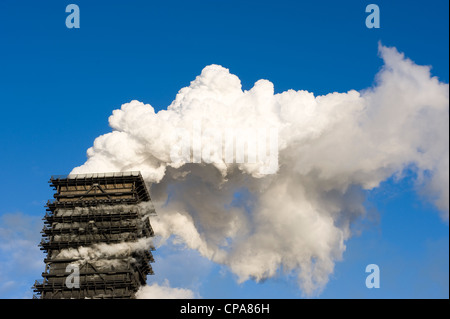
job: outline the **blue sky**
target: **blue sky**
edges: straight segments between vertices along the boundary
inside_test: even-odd
[[[228,0],[190,1],[26,1],[2,0],[0,4],[0,123],[1,166],[0,249],[0,298],[30,298],[32,285],[44,269],[43,255],[37,248],[45,202],[53,196],[47,182],[51,175],[68,173],[86,161],[86,152],[96,137],[110,131],[107,120],[113,110],[134,99],[150,104],[157,110],[167,108],[180,88],[187,86],[208,64],[220,64],[239,76],[245,89],[250,89],[258,79],[268,79],[274,83],[276,93],[290,89],[311,91],[318,95],[336,91],[361,90],[371,86],[383,63],[377,53],[378,42],[395,47],[419,65],[432,65],[431,74],[447,84],[449,80],[449,30],[448,1],[437,0],[421,1],[235,1]],[[342,261],[338,262],[328,284],[319,298],[449,298],[449,222],[442,221],[436,208],[418,195],[410,175],[400,181],[388,180],[380,187],[367,193],[367,206],[373,213],[374,221],[361,221],[362,233],[349,239]],[[214,264],[192,251],[171,245],[155,252],[154,276],[148,280],[162,283],[166,277],[173,286],[189,288],[205,298],[300,298],[301,294],[293,279],[283,274],[259,283],[253,281],[237,284],[235,276],[224,266]],[[377,263],[381,270],[381,289],[365,288],[365,265]],[[381,14],[381,29],[367,29],[365,7],[371,3],[378,4]],[[81,8],[80,29],[67,29],[65,7],[74,2]],[[185,274],[181,260],[191,263],[190,274]],[[17,245],[24,256],[16,256],[10,245]]]

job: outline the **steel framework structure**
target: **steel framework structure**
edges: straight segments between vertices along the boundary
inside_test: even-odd
[[[70,298],[134,298],[139,287],[145,284],[148,275],[153,273],[150,263],[154,262],[152,252],[153,248],[148,239],[155,236],[148,217],[155,213],[148,190],[140,172],[125,172],[123,173],[83,174],[60,176],[52,176],[49,182],[55,191],[54,200],[47,203],[40,247],[48,256],[44,259],[45,270],[42,274],[43,279],[36,281],[33,287],[35,293],[34,297],[43,299]]]

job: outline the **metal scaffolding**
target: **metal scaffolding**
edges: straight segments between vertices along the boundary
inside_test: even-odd
[[[47,210],[44,217],[43,238],[39,246],[48,256],[44,259],[45,270],[42,274],[43,279],[36,281],[33,287],[36,298],[48,299],[63,298],[133,298],[139,287],[146,284],[147,275],[153,275],[151,264],[154,260],[151,252],[154,248],[149,244],[143,248],[139,245],[135,248],[117,252],[122,243],[133,247],[137,242],[155,236],[148,217],[155,214],[147,188],[140,172],[126,172],[124,173],[84,174],[61,176],[52,176],[49,182],[55,191],[54,200],[47,203]],[[108,253],[101,252],[98,245],[108,245]],[[90,254],[85,253],[90,249]]]

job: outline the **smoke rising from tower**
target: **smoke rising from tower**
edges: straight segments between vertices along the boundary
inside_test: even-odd
[[[162,244],[167,240],[176,240],[213,261],[228,266],[241,282],[251,279],[260,280],[274,276],[280,269],[297,274],[300,289],[307,295],[319,294],[346,248],[345,242],[351,235],[351,223],[367,214],[364,207],[365,191],[373,189],[393,176],[400,178],[406,169],[414,171],[421,189],[440,210],[443,219],[448,221],[449,199],[449,86],[430,75],[430,67],[417,65],[393,48],[380,46],[378,50],[385,64],[376,77],[376,85],[365,90],[316,96],[311,92],[289,90],[275,95],[273,84],[267,80],[260,80],[248,91],[243,91],[239,78],[223,67],[216,65],[207,66],[188,87],[182,88],[167,109],[156,113],[151,105],[132,100],[114,112],[108,120],[113,132],[98,137],[87,153],[87,162],[73,170],[74,174],[139,170],[151,186],[151,195],[158,217],[152,219],[152,225]],[[247,132],[277,128],[277,167],[271,174],[260,174],[268,163],[258,159],[249,161],[251,145],[244,148],[244,160],[239,161],[233,151],[234,161],[226,160],[225,153],[224,135],[230,128]],[[180,145],[180,131],[189,132],[188,155],[175,162],[172,158],[174,145]],[[217,141],[209,134],[200,134],[200,140],[191,140],[195,135],[195,123],[201,123],[202,133],[209,129],[219,132]],[[195,161],[194,154],[200,154],[207,146],[213,161]],[[234,137],[234,141],[249,138],[243,133]]]

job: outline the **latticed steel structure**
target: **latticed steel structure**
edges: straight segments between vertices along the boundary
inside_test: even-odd
[[[44,280],[36,281],[34,286],[35,298],[134,298],[137,290],[146,283],[147,275],[153,273],[150,263],[154,261],[152,254],[151,239],[154,235],[150,222],[150,216],[155,213],[148,190],[139,171],[125,173],[73,174],[65,176],[52,176],[49,183],[55,189],[54,200],[47,203],[47,211],[44,218],[43,238],[39,246],[48,255],[44,260],[46,269],[42,274]]]

